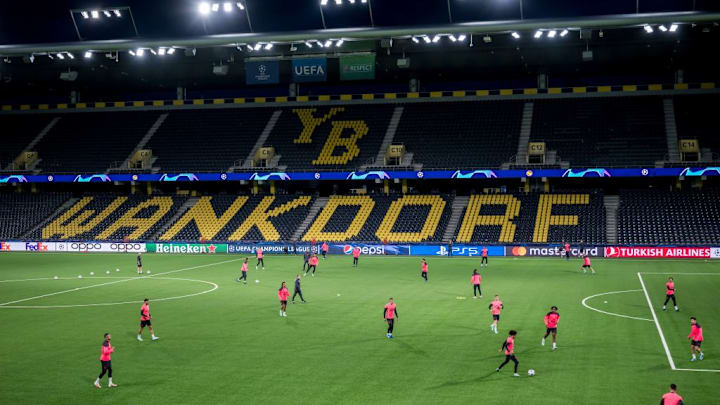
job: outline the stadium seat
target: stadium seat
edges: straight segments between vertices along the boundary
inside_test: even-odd
[[[0,192],[0,240],[7,239],[19,239],[34,226],[40,223],[54,212],[64,202],[70,198],[70,193],[34,193]]]

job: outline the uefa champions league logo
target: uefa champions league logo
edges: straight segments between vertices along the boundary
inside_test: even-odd
[[[258,67],[258,71],[260,75],[265,75],[267,70],[267,67],[264,65],[259,65]]]

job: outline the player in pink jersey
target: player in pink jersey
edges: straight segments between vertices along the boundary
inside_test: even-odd
[[[683,398],[677,394],[677,386],[674,384],[670,384],[670,391],[662,396],[661,400],[660,405],[684,405]]]
[[[256,264],[256,270],[258,269],[258,265],[262,264],[262,268],[263,270],[265,269],[263,256],[264,254],[262,247],[257,247],[256,250],[257,263]]]
[[[500,317],[501,310],[503,310],[504,306],[498,295],[495,295],[495,297],[488,307],[492,314],[493,322],[490,326],[491,330],[496,334],[498,334],[498,330],[497,327]]]
[[[519,361],[517,359],[514,352],[515,346],[515,337],[518,333],[514,330],[510,330],[509,335],[499,350],[502,354],[503,350],[506,356],[504,361],[496,370],[498,373],[511,359],[514,363],[514,372],[513,376],[519,377],[518,370]]]
[[[543,347],[545,344],[545,339],[552,333],[553,345],[553,350],[557,349],[556,339],[557,331],[557,327],[559,320],[560,316],[557,311],[559,309],[555,306],[552,306],[550,312],[548,312],[544,318],[544,322],[546,327],[546,333],[540,342]]]
[[[248,265],[249,259],[246,257],[242,265],[241,270],[241,277],[236,280],[239,282],[242,280],[244,284],[247,284],[247,277]]]
[[[479,297],[482,298],[481,285],[482,280],[482,276],[479,274],[477,269],[474,269],[473,273],[471,277],[471,283],[473,286],[473,299],[477,298],[479,293]]]
[[[321,246],[321,251],[323,259],[325,259],[329,249],[329,244],[328,246],[327,242],[323,242],[323,243]]]
[[[160,339],[155,336],[151,322],[151,318],[149,306],[149,299],[145,297],[140,313],[141,317],[140,326],[137,337],[137,341],[143,341],[141,334],[145,326],[147,326],[151,334],[152,341]]]
[[[486,246],[483,246],[481,250],[481,267],[483,267],[483,264],[486,268],[488,265],[488,250]]]
[[[668,281],[666,284],[666,299],[663,305],[663,311],[667,310],[666,309],[666,306],[670,299],[672,299],[675,311],[679,311],[679,309],[676,302],[675,291],[675,286],[674,281],[672,277],[669,277]]]
[[[423,258],[421,262],[421,276],[425,281],[426,283],[428,280],[428,265],[425,258]]]
[[[388,325],[387,334],[387,338],[393,338],[392,331],[393,333],[395,319],[399,318],[399,316],[393,299],[391,296],[388,303],[384,306],[383,314],[383,318]]]
[[[697,321],[695,317],[690,317],[691,325],[691,331],[687,338],[691,340],[691,353],[692,357],[690,361],[696,361],[696,353],[699,353],[699,360],[704,360],[704,354],[701,349],[701,345],[704,339],[701,325]]]
[[[287,317],[286,309],[287,305],[287,301],[289,296],[289,292],[286,286],[286,282],[285,284],[284,280],[281,284],[281,286],[278,291],[278,297],[280,301],[281,307],[279,314],[281,316]]]
[[[306,275],[312,271],[312,276],[313,278],[317,267],[319,260],[318,256],[314,254],[308,259],[308,269],[306,273],[304,274]]]
[[[586,272],[588,268],[591,270],[592,274],[596,274],[595,270],[592,268],[590,258],[588,255],[584,255],[583,260],[583,264],[581,268],[584,274]]]
[[[352,249],[353,261],[353,267],[357,267],[360,253],[360,248],[356,246]]]
[[[94,383],[95,387],[101,388],[100,383],[101,378],[107,373],[108,375],[108,387],[117,387],[117,385],[112,382],[112,376],[111,355],[114,351],[115,347],[111,346],[111,335],[108,333],[104,333],[104,338],[101,349],[101,356],[100,358],[102,371],[97,378]]]
[[[570,249],[570,244],[564,241],[562,243],[564,251],[564,256],[565,254],[566,261],[569,261],[571,252]],[[561,256],[562,258],[562,255]]]

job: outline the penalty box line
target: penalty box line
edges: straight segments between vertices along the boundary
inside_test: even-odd
[[[213,263],[195,266],[169,271],[145,276],[137,277],[114,281],[97,284],[60,291],[27,298],[17,300],[3,303],[0,303],[0,306],[4,306],[52,296],[98,287],[136,280],[165,275],[174,273],[219,265],[238,261],[243,259],[239,258],[235,259]]]
[[[655,274],[698,275],[716,275],[719,273],[673,273],[659,272],[655,273],[649,272],[638,272],[637,274],[647,301],[655,324],[657,329],[670,366],[673,371],[683,371],[706,372],[720,372],[718,369],[696,369],[678,368],[676,367],[663,332],[659,322],[646,287],[641,274]]]

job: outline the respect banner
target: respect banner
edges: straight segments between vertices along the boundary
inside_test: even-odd
[[[375,78],[375,54],[369,54],[367,55],[362,55],[344,56],[339,58],[340,66],[340,80],[371,80]]]

